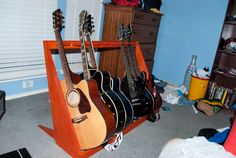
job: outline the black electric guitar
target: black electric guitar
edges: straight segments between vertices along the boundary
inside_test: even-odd
[[[149,89],[151,85],[150,86],[150,81],[147,81],[146,77],[146,73],[144,72],[140,72],[139,69],[137,61],[136,53],[134,49],[135,49],[134,47],[129,44],[127,47],[128,53],[129,63],[130,61],[132,75],[135,81],[140,82],[145,85],[145,93],[146,97],[153,101],[153,108],[151,112],[148,116],[149,116],[148,119],[149,121],[153,122],[156,120],[156,116],[154,110],[158,106],[160,106],[156,104],[160,104],[160,101],[155,101],[158,99],[156,98],[154,98],[159,96],[159,95],[156,90],[156,93],[155,91],[155,87],[152,88],[154,89]],[[132,38],[133,33],[132,26],[129,24],[127,28],[126,36],[127,38],[128,43],[130,43]],[[153,79],[151,76],[150,79]],[[146,84],[148,83],[149,85]],[[155,97],[154,96],[155,94]]]
[[[80,80],[79,84],[73,82],[71,71],[69,67],[64,48],[60,33],[63,27],[62,25],[64,18],[60,9],[53,12],[53,24],[56,40],[64,74],[64,80],[61,81],[61,86],[66,98],[68,105],[68,110],[71,118],[71,122],[73,126],[75,133],[77,137],[80,142],[80,146],[82,150],[98,147],[113,136],[115,132],[115,121],[110,110],[105,107],[104,104],[99,95],[96,81],[92,80]]]
[[[129,56],[129,50],[123,43],[128,37],[128,31],[124,24],[120,24],[118,29],[119,39],[122,43],[121,47],[121,51],[123,55],[125,64],[126,76],[123,78],[121,87],[126,96],[129,98],[132,104],[134,111],[134,117],[140,117],[151,113],[153,108],[154,102],[153,104],[153,99],[150,94],[146,92],[146,89],[145,84],[142,78],[136,76],[136,73],[134,73],[134,68],[133,70],[132,65]]]
[[[121,82],[119,78],[118,77],[109,78],[111,79],[111,88],[119,97],[122,101],[123,104],[125,108],[127,119],[126,117],[126,122],[125,126],[127,127],[128,125],[132,123],[133,119],[133,108],[131,103],[127,97],[124,94],[121,90],[120,85],[121,87]],[[99,71],[96,63],[94,53],[95,55],[94,46],[93,48],[93,43],[90,37],[93,31],[93,27],[94,27],[91,22],[91,25],[85,31],[86,39],[89,43],[89,47],[88,47],[90,58],[90,60],[91,66],[89,66],[90,72],[94,73]],[[87,15],[89,16],[87,17],[91,19],[92,22],[92,18],[91,15]]]
[[[145,85],[147,93],[151,93],[150,94],[154,99],[154,110],[158,111],[160,108],[162,104],[162,99],[159,94],[154,82],[154,76],[152,75],[149,76],[149,80],[146,79],[146,73],[144,72],[140,72],[138,67],[136,54],[134,50],[133,50],[134,48],[130,45],[129,44],[128,49],[130,62],[132,69],[132,74],[137,77],[141,77],[145,82],[146,86]],[[128,42],[132,41],[131,40],[132,34],[133,34],[132,27],[131,25],[128,25],[128,33],[127,31]]]
[[[116,123],[116,132],[120,132],[125,128],[126,124],[127,117],[124,105],[123,105],[122,101],[118,96],[111,88],[111,82],[110,78],[111,78],[109,73],[105,71],[100,71],[97,69],[90,69],[88,63],[86,50],[85,45],[85,32],[89,32],[91,29],[91,19],[87,11],[83,10],[80,14],[80,18],[79,33],[81,45],[81,50],[83,62],[83,66],[86,71],[85,71],[80,75],[84,78],[90,78],[96,80],[100,94],[100,95],[102,99],[108,106],[111,111],[115,117]]]

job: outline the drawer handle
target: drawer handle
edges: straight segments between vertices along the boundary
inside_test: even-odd
[[[156,18],[152,18],[152,21],[155,22],[156,20]]]

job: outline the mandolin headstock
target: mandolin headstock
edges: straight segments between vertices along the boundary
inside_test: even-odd
[[[133,33],[133,29],[131,24],[129,24],[126,30],[125,35],[125,39],[130,42],[132,38]]]
[[[86,10],[82,10],[79,16],[79,28],[81,31],[82,29],[84,33],[86,33],[93,34],[91,33],[95,31],[93,29],[94,27],[93,23],[93,18]]]
[[[59,9],[55,10],[52,14],[53,20],[53,27],[55,31],[59,31],[59,32],[64,28],[63,23],[64,25],[64,19],[62,11]]]
[[[126,37],[125,33],[126,35],[126,28],[124,24],[122,23],[120,23],[118,27],[118,38],[120,41],[124,41],[125,39],[125,35]]]

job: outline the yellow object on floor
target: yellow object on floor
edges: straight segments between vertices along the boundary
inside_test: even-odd
[[[223,107],[223,105],[220,101],[216,100],[210,100],[202,98],[202,99],[197,100],[203,102],[204,102],[213,106],[216,106]]]
[[[213,116],[215,113],[219,112],[222,108],[222,106],[217,105],[213,105],[208,103],[201,100],[199,101],[197,101],[194,105],[197,109],[203,112],[209,116]]]
[[[196,100],[200,98],[204,98],[206,93],[209,81],[209,79],[200,78],[196,76],[193,76],[192,74],[191,78],[188,94],[188,99],[192,100]]]

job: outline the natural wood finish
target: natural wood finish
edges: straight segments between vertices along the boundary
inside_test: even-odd
[[[140,41],[139,42],[142,44],[148,44],[152,43],[152,44],[156,43],[157,31],[157,26],[153,26],[145,25],[146,26],[139,24],[133,24],[133,26],[134,40]]]
[[[98,89],[97,86],[96,81],[90,80],[91,81],[81,80],[78,85],[74,85],[75,88],[79,88],[83,93],[86,97],[88,101],[91,108],[92,109],[88,112],[84,113],[85,114],[80,113],[77,107],[69,107],[71,106],[67,105],[70,115],[70,118],[80,118],[85,117],[87,118],[83,121],[79,123],[73,123],[73,127],[76,134],[78,141],[79,139],[81,149],[89,149],[94,148],[99,146],[107,139],[114,135],[115,131],[115,121],[113,116],[108,112],[112,113],[107,109],[105,109],[106,106],[102,101],[98,93]],[[67,89],[64,80],[61,81],[61,86],[64,94],[66,94]],[[104,120],[104,115],[108,116]],[[108,126],[107,126],[106,121],[108,122]],[[111,129],[107,129],[107,127],[110,128]]]
[[[55,140],[58,145],[74,158],[87,158],[103,148],[103,145],[93,149],[82,150],[80,143],[80,141],[75,133],[77,132],[73,126],[71,119],[71,113],[66,102],[63,91],[63,86],[61,86],[52,57],[52,53],[57,53],[57,46],[55,41],[44,41],[44,49],[46,66],[48,82],[51,111],[52,117],[53,129],[50,129],[41,125],[38,126]],[[136,53],[140,70],[143,71],[149,75],[147,68],[142,55],[140,45],[136,42],[131,43],[136,47]],[[102,48],[102,50],[107,49],[120,49],[120,42],[104,42],[94,41],[93,43],[95,48]],[[65,47],[66,53],[68,49],[71,53],[78,51],[80,48],[80,41],[62,41]],[[122,131],[125,135],[127,133],[142,123],[147,119],[147,116],[137,119],[124,130]],[[113,141],[114,139],[113,137],[109,142]],[[90,44],[86,43],[86,47]]]
[[[142,47],[141,47],[145,61],[149,60],[153,60],[155,53],[155,44],[144,44],[146,45],[142,45]]]
[[[63,71],[64,75],[64,79],[61,83],[61,85],[65,99],[67,100],[67,107],[69,111],[72,124],[78,140],[80,140],[80,146],[83,150],[97,147],[104,143],[108,139],[109,139],[114,135],[115,131],[115,120],[110,110],[106,106],[101,99],[98,89],[96,81],[92,80],[81,80],[81,77],[79,75],[75,76],[70,70],[62,40],[61,35],[61,31],[63,27],[62,23],[64,18],[60,9],[53,12],[53,19],[54,29],[58,50],[60,57]],[[77,78],[80,80],[77,84],[73,84],[73,78]],[[68,100],[76,98],[76,104],[72,104]],[[71,91],[76,92],[76,96],[69,97]],[[83,44],[85,43],[81,42],[83,47],[86,48]],[[82,55],[84,54],[82,50]],[[85,77],[85,71],[84,74]]]
[[[145,24],[148,25],[155,26],[159,25],[160,19],[161,21],[161,16],[157,16],[157,14],[155,13],[145,11],[145,13],[143,10],[136,8],[134,9],[136,9],[136,13],[134,15],[133,19],[134,23],[139,24],[143,24],[141,25]]]
[[[103,31],[102,40],[118,40],[117,32],[118,26],[121,22],[122,23],[127,26],[130,22],[133,25],[134,37],[133,39],[139,42],[143,50],[144,57],[149,56],[147,60],[145,57],[145,62],[148,62],[152,64],[147,64],[151,73],[154,61],[153,59],[155,51],[159,25],[162,14],[160,14],[149,12],[145,12],[138,8],[126,6],[122,6],[109,4],[105,4],[105,11],[104,18]],[[113,76],[123,77],[125,72],[124,61],[123,57],[119,50],[108,50],[110,51],[105,51],[100,54],[99,69],[108,71]]]

